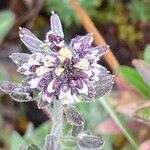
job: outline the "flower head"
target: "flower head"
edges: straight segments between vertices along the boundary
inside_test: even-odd
[[[64,41],[64,35],[61,23],[58,15],[53,13],[51,17],[51,30],[47,33],[44,41],[39,40],[38,38],[27,29],[23,28],[20,28],[19,35],[21,40],[32,53],[31,55],[22,53],[14,53],[10,56],[14,62],[18,65],[18,72],[27,76],[27,79],[23,81],[22,86],[24,92],[28,93],[28,97],[26,97],[27,100],[30,96],[30,100],[32,99],[35,91],[38,91],[40,99],[40,104],[43,105],[48,104],[52,102],[56,99],[60,99],[63,104],[71,104],[77,102],[79,102],[81,98],[87,102],[91,101],[94,97],[98,96],[102,96],[109,92],[112,86],[113,82],[113,76],[108,73],[107,69],[97,63],[100,57],[105,53],[109,46],[101,45],[103,46],[93,47],[92,45],[93,39],[92,34],[88,34],[84,36],[77,36],[71,40],[69,47]],[[14,99],[14,88],[11,95]]]

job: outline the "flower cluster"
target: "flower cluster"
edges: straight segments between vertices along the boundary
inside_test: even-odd
[[[109,92],[113,84],[113,77],[107,70],[107,69],[97,63],[99,59],[106,51],[109,47],[104,45],[96,47],[92,46],[93,39],[92,34],[88,34],[84,36],[77,36],[71,40],[70,45],[67,45],[64,41],[64,35],[61,23],[58,15],[53,13],[50,20],[51,26],[51,30],[47,33],[44,41],[39,40],[36,36],[27,29],[23,28],[20,28],[19,35],[21,40],[32,53],[31,55],[23,53],[13,53],[10,57],[18,66],[18,72],[27,76],[27,78],[23,81],[21,86],[9,82],[1,83],[1,88],[4,92],[4,88],[8,90],[12,98],[19,100],[20,96],[24,101],[29,101],[33,99],[35,91],[38,92],[38,96],[40,100],[39,107],[44,104],[44,106],[52,102],[56,99],[61,100],[62,104],[70,104],[78,102],[82,99],[88,102],[92,101],[95,97],[104,95]]]

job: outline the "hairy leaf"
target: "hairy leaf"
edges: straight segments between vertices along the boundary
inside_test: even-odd
[[[95,87],[96,93],[95,97],[96,96],[97,97],[101,97],[108,93],[108,91],[109,93],[112,88],[114,81],[114,77],[110,74],[104,74],[106,75],[102,75],[99,77],[99,81],[96,85],[96,89]]]
[[[79,112],[78,112],[74,106],[68,106],[66,110],[66,115],[69,122],[74,125],[79,126],[84,124],[84,120],[81,116]]]
[[[52,14],[51,18],[50,19],[51,23],[50,21],[51,27],[51,31],[55,33],[55,34],[60,36],[63,37],[64,37],[64,35],[61,22],[58,15],[56,14]]]
[[[27,29],[25,28],[20,28],[19,35],[21,40],[32,53],[34,53],[40,51],[41,51],[40,46],[44,43],[40,40],[32,33]]]
[[[83,149],[88,150],[99,150],[101,147],[102,149],[102,147],[104,143],[104,140],[103,142],[102,138],[94,136],[84,135],[86,136],[81,137],[81,138],[78,142],[78,146],[79,148],[85,150]]]
[[[29,54],[23,53],[12,53],[9,57],[15,62],[17,66],[20,66],[24,64],[25,62],[26,64],[29,58]]]
[[[11,94],[13,90],[16,90],[14,89],[18,88],[19,85],[18,84],[7,81],[4,81],[0,83],[0,90],[6,93],[7,94]]]
[[[57,144],[58,140],[57,142],[57,137],[54,135],[47,135],[45,143],[45,150],[57,150]]]
[[[17,87],[19,88],[16,88],[12,91],[10,95],[12,99],[13,98],[15,101],[20,102],[27,102],[32,101],[32,97],[28,91],[22,87]]]

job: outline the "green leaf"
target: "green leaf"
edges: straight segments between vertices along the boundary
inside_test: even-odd
[[[0,66],[0,82],[5,81],[3,80],[7,80],[8,76],[8,74],[5,68],[1,65]]]
[[[12,147],[9,149],[13,150],[17,150],[20,146],[27,147],[28,144],[27,143],[21,136],[21,135],[14,131],[11,137],[11,143],[10,147]]]
[[[15,16],[13,12],[9,11],[4,11],[0,13],[0,22],[1,20],[0,27],[0,42],[1,42],[9,31],[13,26],[15,21]]]
[[[117,73],[121,74],[125,80],[135,88],[141,93],[147,97],[150,97],[150,87],[148,85],[139,74],[137,71],[129,67],[123,66],[122,66],[117,69]]]
[[[63,131],[65,135],[69,133],[69,132],[72,128],[72,125],[68,124],[66,124],[66,125],[63,130]]]
[[[148,45],[147,45],[144,51],[144,60],[148,62],[149,64],[150,62],[150,44]]]
[[[44,123],[37,128],[33,133],[32,131],[32,135],[28,138],[27,139],[30,143],[31,144],[35,144],[39,146],[44,145],[44,140],[46,136],[49,132],[50,128],[50,126],[49,122],[46,122]]]
[[[63,137],[62,144],[65,148],[72,148],[76,147],[76,141],[71,137]]]
[[[150,107],[144,107],[146,108],[142,108],[136,111],[135,113],[135,117],[145,122],[150,122]]]

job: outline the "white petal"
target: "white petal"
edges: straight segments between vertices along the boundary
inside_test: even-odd
[[[36,71],[37,76],[40,76],[46,73],[47,71],[48,73],[51,69],[52,68],[48,68],[44,66],[41,66],[37,68]]]
[[[76,94],[73,94],[73,98],[75,102],[80,102],[80,100]]]
[[[72,58],[72,54],[71,50],[70,50],[66,48],[62,48],[59,52],[59,56],[71,59]]]
[[[52,80],[49,84],[47,88],[47,90],[50,94],[51,93],[55,91],[53,88],[54,82],[56,79],[56,78]]]
[[[88,70],[89,68],[89,63],[88,59],[82,58],[84,59],[82,59],[77,63],[73,66],[76,68],[83,69],[84,70]]]
[[[45,94],[43,94],[42,97],[43,101],[47,101],[47,102],[51,103],[52,101],[53,96],[49,97]]]
[[[83,72],[89,76],[90,77],[93,75],[92,70],[84,70]]]
[[[55,74],[58,76],[62,75],[60,74],[66,69],[62,68],[56,68],[55,70]]]
[[[38,84],[41,79],[41,77],[38,77],[29,81],[30,87],[31,88],[37,88]]]
[[[31,57],[28,61],[28,64],[33,65],[40,65],[40,63],[36,60],[32,58]]]
[[[53,63],[56,59],[56,57],[48,55],[44,57],[42,61],[44,62],[44,66],[48,67],[53,66],[55,65]]]
[[[38,52],[36,53],[32,53],[34,54],[30,55],[30,59],[33,59],[39,62],[40,61],[41,61],[44,56],[40,53]]]
[[[88,87],[86,83],[82,80],[83,86],[83,88],[82,89],[78,89],[78,92],[84,94],[88,95]]]

